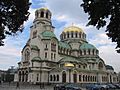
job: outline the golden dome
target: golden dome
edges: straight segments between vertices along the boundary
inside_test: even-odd
[[[76,26],[70,26],[66,28],[65,28],[63,32],[66,32],[64,33],[69,32],[82,32],[84,31],[80,28]]]
[[[48,9],[48,11],[50,10],[46,7],[43,7],[36,10],[43,10],[47,11]]]

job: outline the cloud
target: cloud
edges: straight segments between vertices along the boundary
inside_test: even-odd
[[[4,70],[7,70],[8,68],[13,65],[13,66],[16,66],[17,67],[17,62],[20,61],[21,53],[20,52],[21,51],[20,48],[13,47],[12,45],[9,44],[9,45],[5,45],[4,47],[0,47],[0,69],[4,69]],[[10,45],[10,46],[9,46]]]
[[[120,67],[119,62],[120,64],[120,54],[118,54],[115,50],[114,46],[108,45],[104,46],[101,46],[97,49],[99,49],[101,58],[103,58],[103,60],[104,60],[106,64],[112,65],[115,70],[115,71],[119,72]]]

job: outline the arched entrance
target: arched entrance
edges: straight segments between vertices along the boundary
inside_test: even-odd
[[[74,72],[73,77],[73,82],[76,83],[77,83],[77,74],[78,73]]]
[[[65,83],[66,81],[66,72],[64,70],[62,73],[62,82]]]

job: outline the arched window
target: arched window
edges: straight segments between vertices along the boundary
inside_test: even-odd
[[[86,74],[85,80],[87,83],[88,79],[87,75]]]
[[[59,75],[57,75],[57,81],[59,81]]]
[[[78,37],[78,33],[76,31],[75,33],[75,37],[77,38]]]
[[[50,81],[52,81],[52,75],[50,75]]]
[[[97,56],[99,52],[97,51],[99,50],[96,50],[96,54]]]
[[[44,17],[44,12],[42,10],[40,17]]]
[[[79,75],[79,81],[81,81],[81,75]]]
[[[24,82],[24,75],[25,75],[24,71],[22,71],[22,82]]]
[[[102,70],[103,69],[103,65],[102,62],[99,62],[98,67],[99,70]]]
[[[83,81],[85,81],[85,76],[83,74]]]
[[[48,11],[46,14],[46,18],[48,18]]]
[[[37,36],[37,31],[35,31],[34,30],[32,39],[36,38]]]
[[[57,76],[53,75],[53,80],[56,81],[56,77]]]
[[[19,73],[19,80],[21,83],[21,70]]]
[[[80,55],[82,55],[82,50],[80,50]]]
[[[90,56],[90,49],[88,49],[88,53]]]
[[[71,38],[73,38],[73,32],[71,32]]]
[[[39,79],[39,74],[37,74],[37,78],[36,76],[37,82]]]
[[[81,38],[81,33],[79,33],[79,38]]]
[[[25,59],[27,62],[30,58],[30,53],[29,49],[26,49],[25,52]]]
[[[67,32],[67,38],[69,38],[69,32]]]
[[[84,50],[84,55],[86,55],[86,50]]]

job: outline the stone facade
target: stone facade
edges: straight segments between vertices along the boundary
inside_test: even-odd
[[[60,40],[59,41],[54,33],[54,26],[52,26],[51,17],[52,13],[46,8],[42,8],[35,11],[35,18],[33,22],[33,24],[30,28],[30,37],[26,44],[22,50],[22,60],[18,63],[19,67],[18,72],[18,81],[23,82],[27,82],[35,84],[38,83],[104,83],[113,82],[113,83],[117,82],[117,74],[115,73],[113,68],[108,68],[112,66],[110,66],[105,64],[105,62],[99,57],[99,53],[98,49],[94,46],[88,43],[86,39],[86,35],[82,29],[73,25],[68,27],[64,29],[60,36]]]

